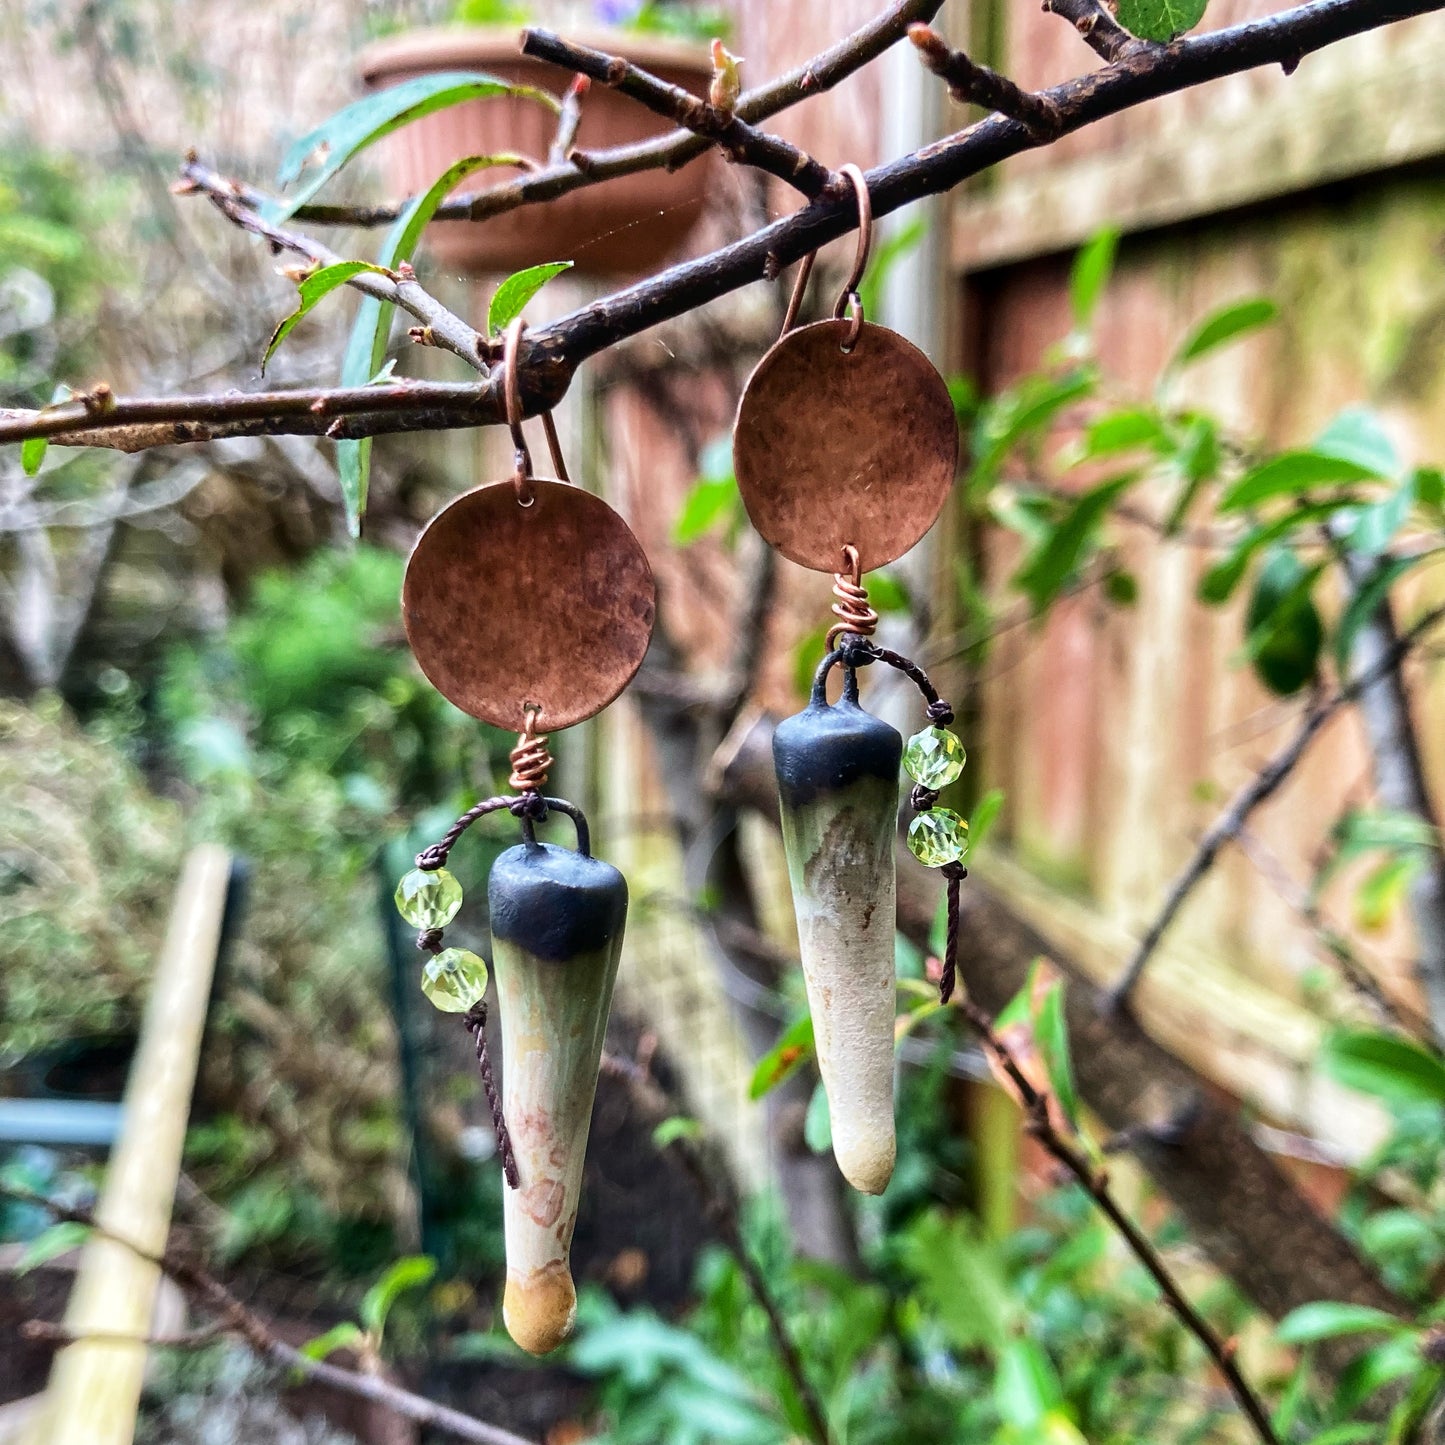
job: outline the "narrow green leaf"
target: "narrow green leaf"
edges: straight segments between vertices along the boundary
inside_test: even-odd
[[[261,370],[264,376],[266,367],[276,350],[299,322],[325,297],[355,276],[363,272],[387,274],[386,268],[369,262],[359,261],[346,261],[336,263],[312,273],[298,284],[299,304],[296,310],[281,321],[273,332],[262,359]]]
[[[977,498],[992,486],[1002,463],[1016,445],[1042,432],[1065,407],[1092,394],[1099,378],[1092,367],[1078,367],[1058,376],[1032,376],[997,396],[978,411],[973,427],[971,454],[975,459],[969,484],[970,496]]]
[[[1055,978],[1041,991],[1030,990],[1034,1036],[1048,1072],[1050,1087],[1071,1123],[1078,1124],[1078,1099],[1074,1078],[1065,1012],[1064,985],[1062,978]]]
[[[1132,473],[1104,483],[1081,495],[1035,551],[1028,556],[1012,580],[1013,585],[1028,595],[1037,614],[1043,612],[1079,570],[1099,528],[1113,503],[1137,478]]]
[[[1279,496],[1297,496],[1317,486],[1366,480],[1375,474],[1353,460],[1311,450],[1284,452],[1249,471],[1225,493],[1219,508],[1225,512],[1242,510]]]
[[[499,285],[490,302],[488,312],[488,331],[490,335],[498,335],[521,313],[543,285],[562,272],[572,267],[574,263],[569,260],[542,263],[512,274]]]
[[[811,1152],[822,1155],[828,1152],[832,1146],[831,1120],[826,1092],[820,1078],[815,1087],[804,1118],[804,1140]]]
[[[1079,250],[1072,265],[1069,283],[1070,302],[1075,324],[1081,330],[1088,329],[1101,296],[1113,271],[1120,235],[1116,228],[1109,227],[1100,231]]]
[[[999,1355],[994,1385],[995,1402],[1002,1419],[1020,1431],[1037,1431],[1045,1414],[1063,1404],[1063,1392],[1055,1368],[1040,1344],[1030,1338],[1019,1338],[1010,1341]]]
[[[1088,426],[1078,456],[1080,460],[1091,460],[1143,448],[1157,449],[1168,440],[1167,433],[1158,415],[1152,411],[1140,408],[1130,408],[1111,413],[1099,418]]]
[[[15,1265],[16,1274],[23,1275],[83,1245],[92,1233],[92,1227],[79,1221],[64,1220],[51,1225],[28,1242]]]
[[[48,448],[49,442],[47,437],[36,437],[28,439],[21,444],[20,459],[23,472],[27,476],[34,476],[39,472]]]
[[[984,839],[991,830],[1000,815],[1005,798],[1004,790],[995,788],[985,794],[974,806],[969,818],[969,851],[971,855],[976,855]]]
[[[1332,501],[1300,507],[1246,533],[1228,554],[1206,572],[1199,585],[1198,594],[1201,600],[1212,605],[1217,605],[1227,600],[1243,577],[1255,552],[1298,529],[1315,524],[1351,504],[1344,498]]]
[[[1316,439],[1311,448],[1314,452],[1354,463],[1370,475],[1385,478],[1397,477],[1401,468],[1399,455],[1378,416],[1366,407],[1351,407],[1340,412]]]
[[[814,1053],[813,1023],[810,1016],[805,1014],[784,1031],[777,1043],[758,1061],[750,1082],[749,1097],[754,1100],[761,1098],[784,1081]]]
[[[296,142],[287,152],[278,173],[278,183],[284,186],[298,180],[313,160],[318,164],[314,175],[293,195],[266,208],[266,218],[274,222],[284,220],[312,198],[343,166],[371,145],[406,124],[434,112],[470,100],[507,95],[531,99],[557,112],[561,108],[556,98],[534,87],[515,85],[486,73],[443,72],[418,77],[369,95],[342,109]]]
[[[1272,322],[1279,313],[1275,303],[1264,298],[1254,298],[1224,306],[1204,319],[1184,341],[1168,365],[1171,370],[1184,366],[1235,339]],[[1124,0],[1145,10],[1154,6],[1167,9],[1171,0]],[[1197,8],[1198,13],[1186,28],[1190,28],[1203,13],[1206,5],[1198,0],[1187,0],[1188,9]],[[1141,34],[1126,20],[1122,3],[1118,14],[1120,21],[1137,34]]]
[[[300,1345],[300,1353],[310,1359],[318,1361],[324,1360],[339,1350],[352,1347],[361,1342],[364,1337],[362,1329],[354,1321],[344,1321],[332,1327],[320,1335]]]
[[[654,1147],[660,1151],[677,1141],[692,1141],[700,1139],[704,1132],[702,1124],[696,1119],[679,1115],[666,1118],[653,1129],[652,1140]]]
[[[1445,1103],[1445,1065],[1436,1054],[1401,1036],[1365,1030],[1340,1030],[1328,1036],[1319,1058],[1321,1071],[1352,1090],[1382,1099],[1390,1104]]]
[[[1287,1314],[1276,1327],[1275,1336],[1283,1345],[1298,1346],[1354,1334],[1377,1332],[1397,1333],[1412,1328],[1410,1324],[1385,1311],[1364,1305],[1330,1301],[1318,1301],[1300,1306]]]
[[[1413,1373],[1420,1368],[1421,1362],[1418,1337],[1413,1333],[1394,1336],[1366,1352],[1348,1366],[1340,1377],[1334,1403],[1335,1409],[1341,1414],[1352,1414],[1359,1404],[1380,1389]]]
[[[407,1256],[393,1263],[364,1296],[359,1307],[359,1317],[369,1332],[380,1336],[389,1312],[401,1294],[429,1284],[436,1274],[437,1262],[429,1256]]]
[[[729,521],[741,505],[741,497],[734,477],[729,472],[725,477],[699,479],[689,491],[673,526],[671,540],[676,546],[687,546]]]
[[[516,158],[505,154],[463,158],[451,166],[424,194],[411,202],[389,229],[380,249],[378,264],[390,272],[412,260],[425,229],[440,204],[468,174],[489,166],[515,163]],[[340,383],[344,388],[368,385],[383,371],[393,308],[374,297],[364,296],[357,310],[342,363]],[[351,535],[358,536],[368,488],[372,438],[338,440],[337,447],[338,474]]]
[[[1354,899],[1355,920],[1360,927],[1368,931],[1377,931],[1385,927],[1403,905],[1410,886],[1424,865],[1423,856],[1417,851],[1387,858],[1361,882]]]

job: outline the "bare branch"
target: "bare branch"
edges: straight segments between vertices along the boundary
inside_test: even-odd
[[[734,160],[745,162],[780,179],[812,200],[840,183],[842,179],[805,152],[778,137],[760,131],[731,112],[704,101],[682,87],[668,83],[623,58],[571,42],[548,30],[534,28],[523,31],[522,53],[571,70],[610,87],[722,149]],[[591,157],[585,163],[590,173],[596,165]]]
[[[409,1392],[377,1375],[365,1374],[313,1359],[276,1337],[267,1324],[206,1270],[167,1247],[160,1255],[98,1222],[90,1211],[72,1207],[30,1191],[0,1184],[0,1195],[43,1208],[58,1220],[81,1223],[152,1264],[216,1314],[219,1331],[238,1334],[260,1357],[322,1384],[378,1404],[404,1418],[478,1445],[534,1445],[526,1438]]]
[[[908,35],[924,65],[948,84],[950,95],[960,103],[972,103],[1018,120],[1038,144],[1047,143],[1059,134],[1062,122],[1056,106],[1047,98],[1024,90],[1007,77],[970,59],[964,52],[950,48],[942,36],[928,26],[920,23],[909,27]]]
[[[1121,26],[1101,0],[1044,0],[1043,8],[1068,20],[1084,40],[1101,58],[1110,63],[1119,62],[1155,49],[1154,43],[1138,39]]]
[[[1295,735],[1235,797],[1204,834],[1188,864],[1172,884],[1161,907],[1120,976],[1105,996],[1105,1006],[1114,1009],[1122,1007],[1185,901],[1210,870],[1223,846],[1237,838],[1254,811],[1278,790],[1294,770],[1316,736],[1337,713],[1398,668],[1410,648],[1445,616],[1445,605],[1428,611],[1347,685],[1309,709]]]

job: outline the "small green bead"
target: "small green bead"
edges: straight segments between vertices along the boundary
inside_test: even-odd
[[[962,743],[953,733],[938,727],[929,727],[912,736],[904,749],[903,760],[905,769],[914,780],[930,790],[938,791],[957,780],[962,773],[966,760],[966,752]]]
[[[451,1013],[465,1013],[485,996],[489,972],[484,960],[470,951],[458,948],[448,948],[428,961],[424,968],[421,983],[422,992],[437,1009]]]
[[[395,893],[395,902],[402,917],[410,924],[420,929],[442,928],[451,922],[461,907],[463,892],[455,877],[443,868],[427,871],[418,868],[410,871],[400,880]]]
[[[909,826],[907,839],[910,849],[923,864],[930,867],[939,867],[963,859],[968,851],[968,823],[954,811],[943,808],[935,808],[918,814]]]

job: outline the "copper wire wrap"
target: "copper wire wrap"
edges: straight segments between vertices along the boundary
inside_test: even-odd
[[[829,629],[826,640],[826,648],[831,651],[839,634],[854,634],[865,637],[873,636],[879,620],[879,615],[869,602],[867,590],[861,583],[860,560],[857,549],[850,544],[842,549],[847,572],[835,573],[833,592],[837,600],[830,609],[840,620]]]
[[[549,751],[547,736],[539,734],[535,731],[538,714],[537,708],[528,708],[524,728],[510,754],[512,769],[508,786],[519,792],[541,793],[545,789],[553,759]]]

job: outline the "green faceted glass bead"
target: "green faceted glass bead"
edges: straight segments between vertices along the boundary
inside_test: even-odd
[[[423,993],[438,1010],[451,1013],[465,1013],[485,996],[489,972],[484,960],[470,951],[458,948],[448,948],[428,961],[424,968],[421,983]]]
[[[410,871],[400,880],[395,893],[395,902],[402,917],[410,924],[420,929],[443,928],[454,918],[461,906],[463,895],[461,887],[453,875],[444,868],[428,871],[417,868]]]
[[[919,732],[909,739],[903,752],[903,763],[907,772],[916,782],[933,791],[938,791],[957,780],[962,773],[966,760],[965,748],[956,735],[940,727],[929,727]]]
[[[918,814],[909,826],[907,839],[910,849],[921,862],[930,867],[940,867],[965,857],[968,850],[968,823],[954,811],[943,808],[935,808]]]

